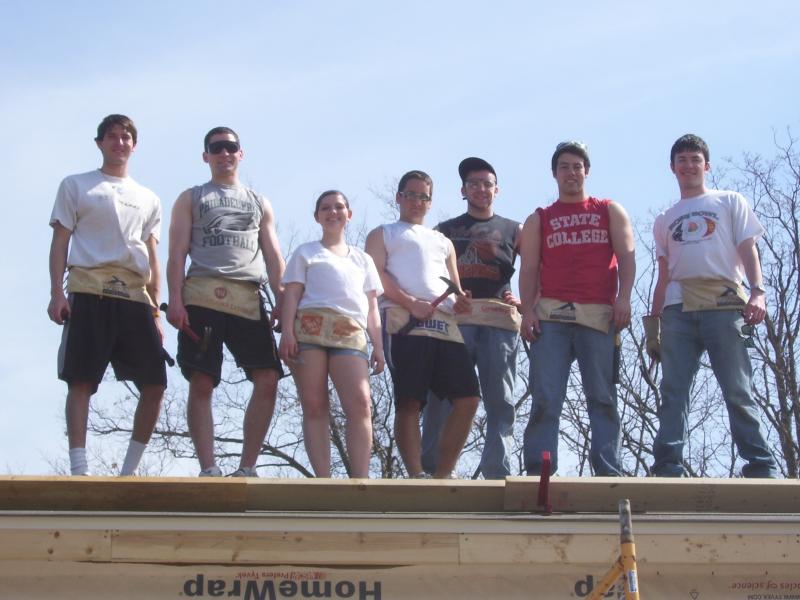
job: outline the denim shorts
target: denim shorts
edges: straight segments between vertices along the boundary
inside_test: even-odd
[[[298,348],[300,352],[312,349],[322,350],[327,352],[329,356],[342,355],[351,355],[360,357],[369,362],[369,358],[366,353],[356,349],[346,348],[339,348],[324,346],[316,344],[302,342],[298,342]]]

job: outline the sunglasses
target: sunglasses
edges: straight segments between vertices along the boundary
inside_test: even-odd
[[[215,141],[208,144],[208,149],[207,151],[211,154],[220,154],[224,149],[230,154],[234,154],[240,150],[240,146],[238,142],[234,141],[224,140]]]

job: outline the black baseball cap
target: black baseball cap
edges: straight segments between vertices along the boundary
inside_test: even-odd
[[[458,171],[463,184],[466,180],[468,174],[475,171],[484,170],[491,172],[497,179],[497,175],[492,165],[483,159],[476,157],[468,157],[461,161],[458,167]]]

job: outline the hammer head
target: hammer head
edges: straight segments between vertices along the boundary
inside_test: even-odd
[[[448,288],[445,295],[449,295],[454,293],[457,295],[463,295],[459,287],[451,280],[443,276],[438,277],[447,284]]]
[[[463,295],[463,294],[457,285],[449,279],[440,275],[440,279],[446,283],[448,287],[446,291],[434,300],[431,304],[434,307],[438,306],[442,301],[450,295],[454,293],[458,295]]]

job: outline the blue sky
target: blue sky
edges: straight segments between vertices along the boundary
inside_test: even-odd
[[[165,217],[161,258],[166,261],[168,214],[179,192],[209,177],[201,156],[203,135],[212,125],[228,125],[240,132],[245,153],[241,179],[272,198],[284,246],[317,232],[311,216],[315,196],[325,188],[341,188],[351,197],[356,220],[378,225],[384,209],[372,194],[412,167],[431,173],[436,184],[431,222],[463,211],[456,166],[467,155],[481,156],[496,166],[501,190],[496,211],[519,220],[555,198],[548,160],[557,141],[576,138],[588,143],[593,164],[586,188],[594,195],[614,198],[642,222],[673,199],[677,189],[668,168],[669,145],[681,134],[695,131],[710,143],[713,163],[746,151],[771,153],[773,129],[800,132],[800,45],[796,30],[800,4],[784,1],[706,3],[697,1],[536,3],[526,2],[258,2],[27,2],[8,0],[0,3],[4,34],[0,39],[0,120],[7,141],[0,167],[15,225],[2,237],[5,329],[0,354],[0,377],[4,390],[0,431],[0,473],[50,474],[50,462],[66,454],[63,419],[64,385],[55,378],[55,357],[61,329],[47,320],[49,217],[56,188],[65,175],[99,167],[99,154],[92,140],[98,121],[109,112],[124,112],[136,121],[141,137],[131,164],[131,175],[161,196]],[[109,395],[121,392],[107,384]]]

